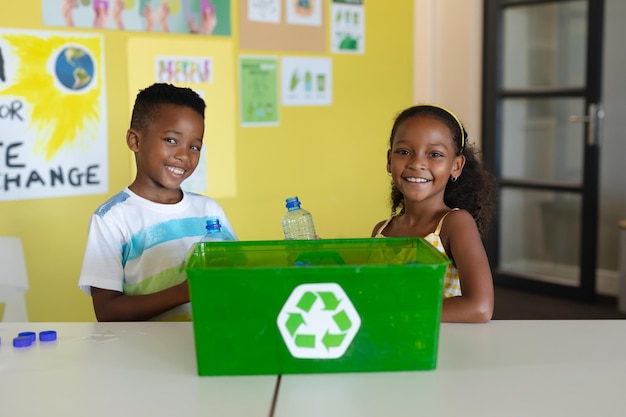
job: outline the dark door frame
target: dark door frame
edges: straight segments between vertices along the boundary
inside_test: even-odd
[[[580,269],[579,286],[573,287],[529,279],[499,270],[500,225],[501,217],[498,209],[491,233],[484,243],[491,263],[495,283],[566,297],[594,301],[596,294],[596,281],[598,218],[599,147],[597,143],[590,146],[588,137],[585,138],[585,145],[582,184],[577,187],[550,184],[546,186],[530,182],[514,181],[502,178],[502,147],[498,135],[502,122],[502,99],[516,97],[527,98],[556,97],[584,97],[586,109],[592,104],[601,103],[602,87],[602,61],[604,18],[604,0],[587,0],[588,8],[586,75],[586,84],[583,88],[508,90],[501,87],[503,78],[500,60],[502,44],[502,15],[505,8],[568,2],[581,0],[484,0],[483,68],[482,129],[482,151],[486,166],[495,174],[498,181],[498,197],[503,188],[547,189],[555,191],[575,191],[581,193],[582,198],[580,234],[581,238],[580,251]],[[594,127],[599,130],[597,122]]]

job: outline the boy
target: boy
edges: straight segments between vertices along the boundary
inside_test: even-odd
[[[186,254],[205,232],[206,219],[210,216],[219,216],[223,229],[235,239],[230,223],[219,204],[209,197],[183,191],[179,185],[193,173],[199,161],[203,141],[205,103],[194,91],[169,84],[157,83],[139,92],[134,105],[130,126],[126,135],[127,146],[135,153],[137,171],[135,180],[130,185],[101,205],[91,217],[87,243],[78,288],[91,295],[97,321],[186,320],[191,319],[188,286],[182,264]]]

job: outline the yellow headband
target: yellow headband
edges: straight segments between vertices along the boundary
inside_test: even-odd
[[[451,116],[452,116],[457,123],[460,129],[461,135],[461,152],[463,151],[464,147],[465,139],[465,135],[464,131],[463,126],[460,120],[452,111],[445,107],[436,104],[432,104],[428,103],[430,104],[422,104],[419,106],[428,106],[440,109],[446,112]]]

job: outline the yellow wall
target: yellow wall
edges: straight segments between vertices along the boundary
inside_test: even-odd
[[[366,53],[362,55],[338,55],[327,53],[333,60],[333,105],[316,107],[280,107],[280,127],[250,128],[235,127],[236,195],[232,198],[218,198],[241,239],[282,239],[280,220],[285,210],[284,198],[298,194],[305,208],[313,213],[319,234],[325,238],[368,237],[374,224],[388,215],[389,181],[385,171],[387,139],[396,112],[412,104],[413,90],[413,0],[395,0],[394,2],[366,1]],[[77,289],[89,217],[97,206],[132,181],[131,155],[123,140],[130,116],[126,49],[127,41],[134,36],[164,38],[171,35],[110,31],[104,31],[109,129],[109,193],[87,196],[22,201],[0,202],[0,235],[17,236],[22,239],[28,270],[30,289],[26,296],[30,321],[93,321],[94,317],[90,298]],[[5,7],[0,15],[0,28],[55,30],[42,26],[41,0],[24,0]],[[239,50],[237,34],[237,1],[231,4],[234,62],[239,54],[271,54],[279,57],[297,55],[280,51]],[[331,1],[325,0],[327,14]],[[231,111],[238,114],[236,104]],[[220,139],[206,137],[205,141]]]

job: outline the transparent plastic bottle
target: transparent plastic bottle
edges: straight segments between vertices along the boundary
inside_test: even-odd
[[[301,204],[297,196],[295,197],[286,198],[286,206],[288,210],[282,218],[282,223],[285,239],[290,240],[306,240],[315,239],[316,235],[315,227],[311,213],[305,210],[300,207]]]
[[[210,217],[207,221],[206,227],[207,232],[204,236],[200,241],[201,242],[231,241],[232,239],[230,235],[221,230],[221,225],[218,217]]]

